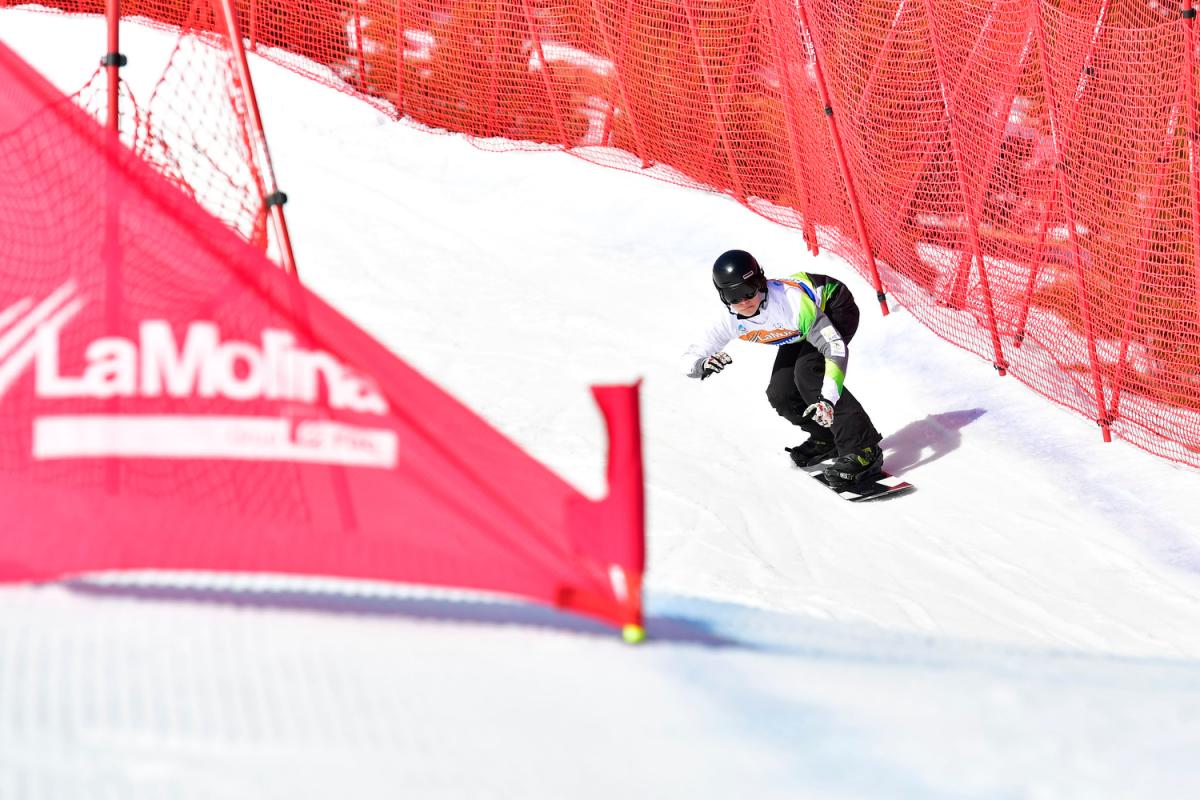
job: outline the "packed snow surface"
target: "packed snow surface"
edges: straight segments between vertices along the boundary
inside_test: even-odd
[[[252,66],[304,282],[588,495],[604,494],[604,428],[586,386],[641,378],[648,499],[648,643],[631,648],[607,627],[530,605],[352,582],[108,576],[53,585],[0,588],[0,798],[618,798],[1168,798],[1200,795],[1200,524],[1195,500],[1200,476],[1122,444],[1102,444],[1096,426],[1053,405],[920,327],[902,307],[880,317],[869,285],[835,256],[809,257],[798,232],[771,224],[729,199],[549,152],[497,152],[387,118],[366,104],[255,58]],[[735,342],[732,367],[704,383],[680,375],[679,354],[721,308],[707,278],[714,255],[733,247],[751,250],[775,277],[801,269],[834,275],[852,288],[864,311],[846,380],[885,434],[886,468],[918,485],[917,493],[878,505],[845,504],[793,468],[782,448],[804,438],[768,407],[763,393],[773,349]],[[12,9],[0,12],[0,37],[68,92],[85,82],[105,47],[102,21]],[[146,95],[172,39],[130,24],[121,39],[135,96]],[[462,303],[451,309],[440,302],[455,286]]]

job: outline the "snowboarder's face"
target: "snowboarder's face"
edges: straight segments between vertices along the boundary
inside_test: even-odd
[[[730,308],[738,314],[742,316],[753,316],[758,310],[762,302],[763,296],[763,292],[757,292],[751,297],[739,302],[730,304]]]

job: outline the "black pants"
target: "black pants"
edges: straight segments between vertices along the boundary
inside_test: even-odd
[[[824,372],[824,358],[818,350],[805,340],[779,347],[766,392],[768,401],[779,414],[817,439],[830,439],[830,430],[803,416],[804,409],[820,399]],[[832,433],[839,455],[877,444],[882,438],[860,403],[849,390],[844,387],[835,409]],[[858,328],[859,312],[856,306],[851,305],[827,312],[847,344]]]

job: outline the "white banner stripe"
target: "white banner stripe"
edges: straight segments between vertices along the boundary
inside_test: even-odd
[[[30,337],[26,339],[11,354],[0,354],[0,398],[6,393],[10,386],[34,359],[39,342],[39,337],[43,335],[54,335],[82,309],[84,304],[81,299],[75,298],[59,310]],[[13,330],[15,331],[24,325],[24,321]]]
[[[27,311],[32,303],[31,298],[23,298],[7,308],[0,312],[0,333],[13,322],[12,321]]]
[[[53,315],[58,307],[68,300],[75,290],[75,281],[67,281],[0,337],[0,360],[7,359],[12,350],[47,318]],[[68,319],[82,307],[82,302],[75,298],[75,310],[66,318]]]
[[[57,415],[36,417],[33,422],[33,458],[41,460],[72,458],[118,457],[180,459],[198,458],[318,463],[391,469],[397,465],[398,442],[394,430],[360,427],[324,420],[304,420],[294,424],[283,418],[255,416],[123,415]]]

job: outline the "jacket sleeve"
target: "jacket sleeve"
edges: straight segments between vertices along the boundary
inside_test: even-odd
[[[681,358],[681,365],[685,374],[692,378],[700,378],[703,374],[702,363],[710,356],[720,351],[731,341],[733,337],[728,324],[723,320],[714,324],[707,330],[699,341],[689,346]]]
[[[821,394],[830,403],[836,405],[841,395],[848,362],[847,346],[840,333],[824,313],[819,311],[805,338],[824,356],[824,375]]]

